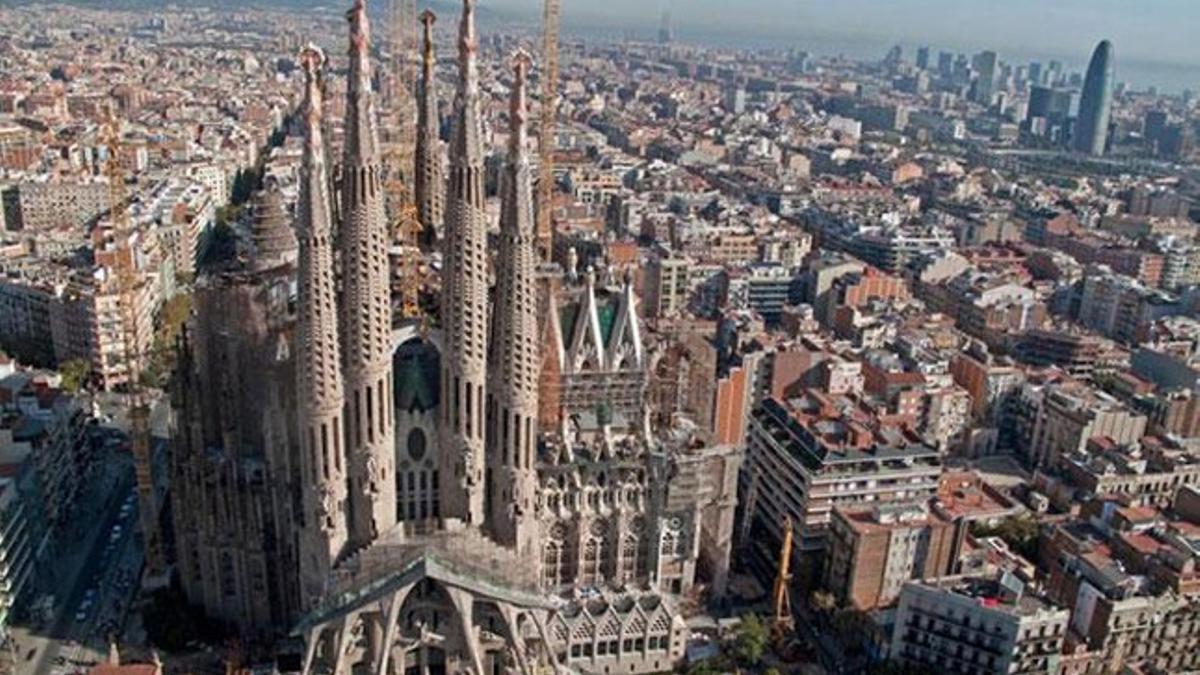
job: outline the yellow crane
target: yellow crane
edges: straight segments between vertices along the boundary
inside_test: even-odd
[[[158,520],[157,497],[154,490],[149,422],[150,410],[141,379],[145,354],[141,346],[147,336],[143,336],[139,319],[141,283],[137,269],[136,233],[128,215],[120,121],[110,109],[103,133],[108,155],[105,170],[109,183],[109,216],[114,234],[115,256],[115,279],[119,295],[125,382],[130,429],[131,450],[135,465],[135,481],[144,546],[144,554],[147,577],[158,577],[167,567]]]
[[[419,315],[420,267],[422,260],[418,244],[422,228],[416,204],[415,188],[417,120],[416,96],[417,88],[417,61],[419,57],[418,21],[416,0],[391,0],[390,10],[391,50],[393,78],[392,104],[400,134],[394,155],[393,178],[394,199],[398,206],[395,228],[395,244],[399,247],[397,291],[401,297],[401,313],[408,318]]]
[[[774,627],[777,635],[784,635],[794,627],[794,619],[791,608],[790,591],[791,574],[790,569],[793,541],[793,530],[791,518],[786,516],[783,520],[783,538],[778,563],[776,577],[773,590],[774,612]]]
[[[561,0],[544,0],[543,15],[543,60],[541,78],[542,88],[539,145],[539,164],[537,229],[539,250],[544,260],[550,261],[553,252],[554,234],[553,215],[555,150],[557,125],[557,104],[559,69],[559,33],[561,13]]]

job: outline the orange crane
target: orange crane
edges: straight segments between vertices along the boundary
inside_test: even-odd
[[[408,318],[419,315],[419,295],[421,284],[420,266],[422,261],[418,244],[422,228],[416,204],[415,188],[417,117],[416,99],[419,50],[417,6],[416,0],[392,0],[390,7],[391,51],[393,76],[395,81],[392,94],[393,109],[401,133],[394,157],[396,163],[394,167],[396,202],[399,206],[395,226],[395,244],[399,246],[397,291],[401,297],[401,313]]]
[[[794,627],[794,619],[791,608],[790,589],[791,576],[790,569],[793,541],[793,530],[791,518],[786,516],[783,520],[783,537],[773,590],[774,612],[774,627],[777,635],[784,635]]]
[[[105,171],[109,181],[109,216],[114,233],[114,242],[117,248],[115,259],[115,279],[119,293],[122,316],[121,321],[125,383],[130,427],[131,450],[135,465],[135,476],[147,576],[153,578],[160,576],[167,566],[158,519],[157,497],[154,491],[149,423],[150,409],[141,379],[145,354],[141,347],[143,337],[137,309],[143,304],[137,300],[142,287],[137,269],[136,233],[128,215],[120,121],[110,109],[103,133],[108,155]]]
[[[537,229],[539,250],[544,260],[548,261],[552,258],[554,240],[553,203],[555,188],[554,172],[557,123],[557,105],[559,70],[559,35],[561,12],[561,0],[544,0],[543,13],[543,61],[541,79],[542,86],[539,146],[539,164]]]

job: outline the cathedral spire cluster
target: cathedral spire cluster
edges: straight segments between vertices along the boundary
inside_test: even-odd
[[[424,84],[420,112],[422,209],[444,198],[444,221],[424,210],[427,231],[444,223],[440,331],[393,324],[388,230],[366,3],[355,0],[349,11],[343,145],[336,161],[324,130],[326,55],[312,45],[301,51],[303,144],[294,240],[289,240],[280,192],[261,194],[254,235],[257,267],[200,289],[195,338],[184,345],[174,406],[182,422],[171,476],[180,578],[189,599],[218,620],[237,623],[245,639],[268,640],[286,632],[304,640],[302,672],[406,672],[411,662],[469,674],[573,669],[570,647],[632,630],[653,647],[610,651],[613,668],[632,673],[662,672],[667,648],[687,628],[655,586],[691,591],[702,522],[733,522],[723,514],[707,515],[712,491],[667,494],[671,457],[636,427],[647,406],[647,374],[631,282],[620,288],[611,273],[558,283],[539,270],[529,135],[531,58],[521,51],[490,86],[508,88],[507,157],[499,167],[499,218],[489,216],[485,184],[485,117],[505,121],[481,86],[474,0],[463,1],[451,142],[444,147],[438,135],[432,13],[425,13]],[[562,597],[585,587],[613,599],[579,612],[557,611]],[[686,485],[698,485],[705,470],[692,463]],[[442,626],[431,640],[429,616]],[[292,303],[293,270],[299,297]]]
[[[392,320],[381,160],[375,120],[366,4],[356,0],[349,12],[349,61],[344,146],[336,212],[329,189],[321,116],[323,53],[311,46],[300,55],[306,77],[304,157],[300,207],[300,338],[298,381],[300,399],[304,506],[309,558],[301,561],[307,585],[314,590],[341,559],[372,544],[398,524]],[[527,550],[536,536],[533,520],[538,422],[539,331],[535,295],[535,254],[531,174],[527,148],[529,55],[521,53],[514,59],[509,157],[504,170],[495,308],[489,307],[488,223],[484,187],[484,149],[473,0],[465,0],[459,31],[459,77],[445,196],[446,216],[442,310],[443,328],[436,469],[440,475],[435,518],[459,520],[488,530],[500,543]],[[432,196],[424,217],[431,218],[442,191],[432,36],[434,16],[426,11],[421,126],[422,197]]]

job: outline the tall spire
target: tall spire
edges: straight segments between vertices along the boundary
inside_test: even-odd
[[[427,9],[420,18],[424,28],[424,40],[422,64],[422,82],[418,112],[418,131],[416,143],[416,160],[415,193],[419,216],[426,242],[433,242],[440,236],[443,226],[445,195],[445,179],[439,132],[440,125],[436,84],[436,59],[433,40],[433,27],[436,21],[436,15]]]
[[[443,444],[441,498],[443,516],[482,525],[484,514],[484,399],[488,325],[487,215],[485,210],[483,154],[478,93],[474,15],[475,0],[464,0],[459,42],[460,72],[453,136],[450,147],[450,172],[444,243],[443,295],[441,305],[445,352],[442,377]]]
[[[538,395],[540,361],[537,305],[535,289],[536,253],[531,171],[526,149],[528,114],[526,91],[530,60],[528,55],[520,51],[514,59],[514,79],[510,107],[511,126],[509,156],[504,175],[500,227],[500,245],[488,384],[490,418],[488,472],[489,523],[496,539],[523,552],[532,547],[536,537],[533,503],[537,482],[535,467],[539,410]]]
[[[304,106],[305,132],[298,207],[298,278],[299,292],[296,372],[299,409],[301,454],[299,464],[302,472],[303,538],[300,559],[302,593],[307,607],[324,592],[329,573],[342,552],[348,537],[345,507],[347,487],[342,454],[344,398],[334,276],[334,255],[324,140],[322,132],[322,98],[319,76],[325,59],[319,48],[309,45],[299,55],[306,79]]]
[[[350,26],[349,69],[347,86],[348,94],[345,127],[345,158],[359,157],[365,162],[379,163],[379,151],[374,126],[374,112],[369,55],[370,30],[366,11],[365,0],[355,0],[347,15]]]
[[[475,27],[475,12],[476,0],[463,0],[463,10],[460,21],[459,50],[459,78],[456,105],[456,125],[452,136],[451,163],[457,158],[469,164],[483,163],[482,123],[480,109],[478,71],[477,59],[478,55],[478,39]]]
[[[341,329],[346,377],[346,433],[350,473],[350,530],[353,546],[365,546],[396,524],[394,417],[392,402],[392,313],[387,252],[389,239],[385,217],[381,162],[376,133],[369,56],[369,28],[364,0],[356,0],[347,15],[350,26],[349,55],[350,62],[345,133],[345,152],[341,185],[342,219],[340,234],[343,277]]]

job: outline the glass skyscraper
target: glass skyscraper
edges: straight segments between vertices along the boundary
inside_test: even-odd
[[[1093,53],[1087,72],[1081,96],[1079,112],[1074,135],[1074,146],[1076,150],[1096,156],[1103,156],[1105,149],[1110,118],[1114,85],[1113,50],[1112,44],[1107,40],[1100,42]]]

